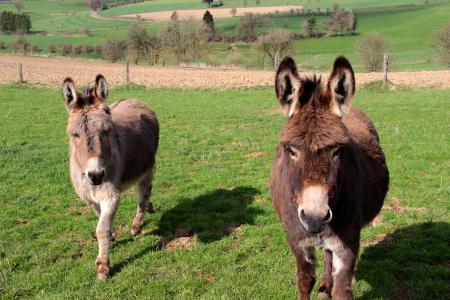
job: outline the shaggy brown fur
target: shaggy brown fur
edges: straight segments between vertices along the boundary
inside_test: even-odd
[[[328,83],[323,84],[320,78],[300,78],[295,63],[291,58],[284,59],[278,70],[275,84],[278,99],[289,119],[282,129],[271,173],[271,190],[273,202],[285,230],[289,246],[296,258],[299,299],[308,299],[315,282],[315,265],[314,246],[325,249],[324,272],[319,289],[320,293],[339,299],[352,299],[351,285],[358,249],[361,228],[375,217],[381,209],[388,187],[389,176],[383,152],[380,147],[378,135],[371,121],[360,111],[352,107],[350,102],[355,90],[354,74],[349,62],[341,56],[336,61]]]

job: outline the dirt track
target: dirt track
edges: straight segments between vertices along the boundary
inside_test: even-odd
[[[223,18],[232,17],[231,10],[230,8],[212,8],[206,9],[176,10],[178,16],[182,19],[190,19],[188,18],[200,19],[202,18],[206,10],[209,10],[216,20],[216,18]],[[279,12],[288,12],[292,10],[301,10],[304,8],[301,6],[273,6],[269,7],[246,7],[236,8],[236,16],[242,16],[246,13],[259,13],[263,14]],[[169,11],[165,11],[142,13],[137,14],[121,15],[114,18],[134,18],[134,19],[138,16],[146,20],[153,21],[169,21],[171,16],[175,11],[171,10]]]
[[[126,84],[125,65],[108,63],[70,58],[49,58],[0,55],[0,84],[18,81],[18,64],[22,62],[24,79],[27,82],[59,87],[65,77],[71,76],[79,86],[92,83],[96,74],[102,73],[111,85]],[[132,82],[150,87],[197,88],[226,88],[260,86],[273,86],[274,73],[269,71],[201,69],[191,69],[171,67],[160,67],[138,66],[130,65],[130,77]],[[450,88],[450,69],[441,71],[399,72],[391,72],[388,77],[394,84],[418,87],[427,87]],[[382,79],[381,73],[356,73],[356,79],[357,85]]]

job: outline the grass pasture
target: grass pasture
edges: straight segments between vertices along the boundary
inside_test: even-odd
[[[96,217],[76,196],[69,182],[66,132],[66,112],[59,91],[35,86],[0,86],[0,266],[0,299],[26,298],[47,299],[77,298],[226,299],[294,299],[296,295],[294,260],[287,247],[282,229],[271,205],[268,187],[268,178],[279,130],[286,118],[276,113],[277,104],[272,89],[195,90],[145,89],[134,86],[112,88],[110,102],[126,97],[137,97],[148,103],[157,113],[161,126],[161,134],[153,196],[156,214],[147,215],[143,233],[134,239],[128,231],[137,204],[135,191],[131,190],[123,196],[115,222],[118,237],[111,247],[112,278],[105,282],[96,282],[94,260],[97,253],[97,243],[92,237],[96,224]],[[356,269],[359,280],[352,286],[357,299],[448,299],[450,274],[449,263],[450,223],[450,161],[449,132],[450,90],[416,89],[381,90],[375,84],[359,89],[353,103],[368,113],[378,129],[391,173],[390,191],[386,201],[389,209],[383,210],[378,226],[364,229],[362,235],[363,248]],[[172,240],[190,247],[168,250],[160,247],[159,240],[175,238],[174,234],[190,233],[182,239]]]

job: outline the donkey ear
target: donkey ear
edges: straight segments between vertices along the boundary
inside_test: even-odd
[[[75,89],[74,82],[71,77],[67,77],[63,82],[62,87],[62,91],[65,102],[67,108],[71,110],[75,108],[76,107],[78,98]]]
[[[95,97],[102,102],[106,101],[108,97],[108,85],[103,75],[99,74],[96,76],[95,85]]]
[[[282,108],[285,114],[290,117],[299,110],[299,104],[298,100],[301,83],[297,70],[295,62],[291,57],[285,57],[279,66],[276,74],[275,85],[276,94]]]
[[[328,88],[331,93],[332,99],[331,98],[330,108],[337,116],[342,117],[342,110],[345,105],[351,105],[351,101],[353,96],[355,92],[355,78],[353,70],[348,60],[345,57],[341,56],[335,60],[333,70],[328,82]]]

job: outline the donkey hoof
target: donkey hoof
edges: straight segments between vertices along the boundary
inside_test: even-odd
[[[319,287],[318,292],[318,298],[321,299],[327,299],[331,298],[331,288],[327,287],[327,286],[323,284]]]
[[[318,299],[330,299],[331,297],[331,295],[329,293],[325,292],[318,292]]]
[[[132,225],[131,230],[130,230],[132,235],[135,236],[139,234],[140,234],[141,231],[140,226]]]
[[[109,274],[109,260],[105,259],[101,259],[99,257],[96,261],[96,271],[97,279],[102,280],[104,280],[108,278]]]

